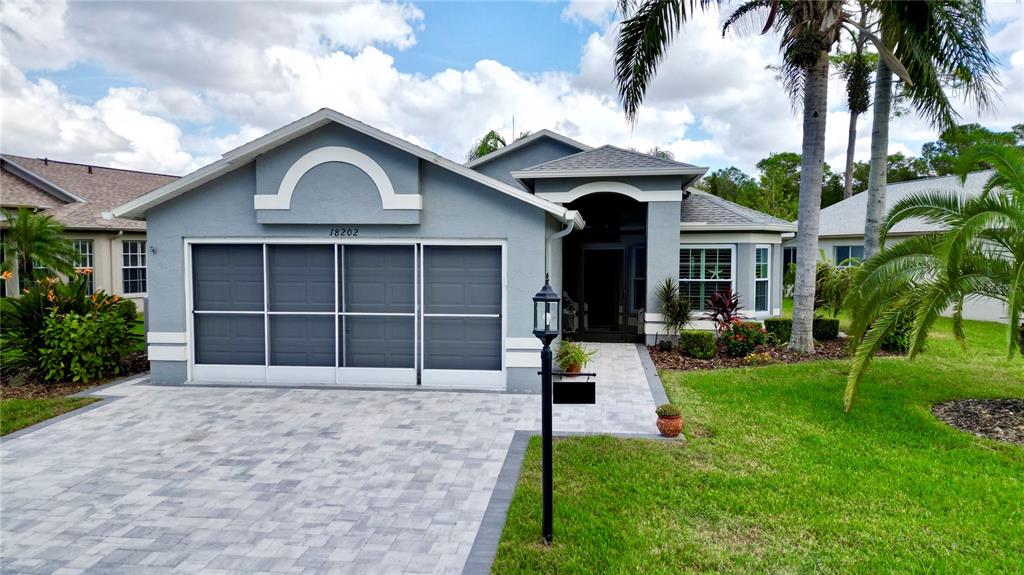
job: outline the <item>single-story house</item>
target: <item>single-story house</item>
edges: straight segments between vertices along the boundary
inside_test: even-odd
[[[605,145],[596,149],[545,129],[464,166],[330,109],[322,109],[223,155],[218,161],[112,210],[113,217],[147,219],[149,244],[149,356],[155,383],[220,381],[292,384],[458,387],[531,393],[539,391],[539,342],[533,335],[533,297],[549,273],[552,286],[565,296],[565,334],[584,340],[651,342],[664,330],[655,293],[663,278],[676,278],[695,309],[713,292],[729,287],[742,294],[748,316],[765,317],[781,312],[781,234],[796,230],[794,225],[689,189],[707,169]]]
[[[140,306],[147,292],[147,273],[146,222],[133,219],[104,217],[104,212],[175,180],[175,176],[109,168],[83,164],[2,154],[0,158],[0,207],[10,210],[28,208],[51,216],[64,227],[66,236],[80,253],[78,268],[91,268],[90,289],[101,290],[130,299]],[[17,265],[12,265],[13,277],[0,284],[3,296],[18,294],[25,278],[18,278]],[[7,225],[0,214],[0,235]]]
[[[867,193],[860,193],[823,209],[820,216],[819,247],[825,258],[839,264],[851,258],[859,260],[864,257],[864,224],[866,217]],[[886,213],[899,201],[911,194],[934,191],[954,192],[965,198],[979,195],[992,172],[987,171],[969,173],[966,181],[962,182],[958,176],[947,176],[918,179],[888,184],[886,188]],[[985,321],[1006,321],[1006,306],[999,301],[978,297],[965,301],[964,318]],[[899,222],[887,236],[887,242],[891,244],[914,236],[941,231],[941,227],[916,218]],[[783,246],[783,258],[786,266],[796,261],[796,238],[787,238]]]

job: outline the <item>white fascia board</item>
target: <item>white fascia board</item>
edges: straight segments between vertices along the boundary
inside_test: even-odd
[[[334,122],[378,140],[382,141],[417,157],[499,191],[548,212],[565,223],[575,220],[570,210],[487,176],[418,146],[332,110],[324,108],[223,155],[221,159],[184,177],[114,209],[110,212],[116,217],[130,217],[141,218],[148,209],[167,200],[178,196],[226,172],[246,164],[258,155],[330,123]]]
[[[671,168],[622,169],[563,170],[515,171],[510,173],[515,179],[526,180],[560,178],[598,177],[647,176],[684,175],[704,175],[709,168],[703,167],[673,167]]]
[[[787,224],[711,224],[700,222],[683,222],[679,225],[681,230],[690,231],[760,231],[783,232],[796,232],[798,227]]]
[[[499,157],[507,153],[523,147],[543,137],[550,138],[583,151],[590,151],[592,147],[547,129],[543,129],[528,136],[514,142],[495,151],[470,161],[463,165],[469,168],[474,168]]]

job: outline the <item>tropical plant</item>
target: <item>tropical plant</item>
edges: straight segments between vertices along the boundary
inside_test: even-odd
[[[843,199],[853,196],[853,179],[855,164],[854,160],[857,134],[857,125],[860,115],[866,112],[870,106],[871,70],[876,65],[877,55],[864,52],[866,36],[858,32],[854,38],[854,48],[851,52],[832,57],[832,63],[837,65],[840,75],[846,84],[847,106],[849,113],[848,136],[844,174]],[[862,26],[866,25],[867,11],[863,9],[860,22]]]
[[[556,356],[556,361],[563,370],[568,370],[574,366],[585,367],[596,353],[596,350],[588,350],[581,344],[576,342],[563,340],[560,344]]]
[[[495,130],[489,130],[481,139],[475,142],[467,155],[467,160],[471,161],[487,155],[505,146],[506,142],[503,136]]]
[[[946,92],[947,87],[972,101],[982,111],[990,106],[998,79],[996,62],[988,50],[986,39],[987,24],[984,0],[964,0],[956,2],[894,2],[879,0],[870,2],[871,9],[877,14],[879,31],[886,45],[893,47],[894,55],[904,67],[902,95],[931,125],[945,128],[954,127],[958,116]],[[893,78],[892,63],[883,58],[876,65],[874,90],[870,168],[865,226],[865,258],[872,258],[882,247],[880,232],[885,210],[885,191],[887,180],[888,135],[892,104]]]
[[[676,280],[670,277],[665,279],[658,287],[656,294],[661,308],[661,312],[668,335],[678,335],[692,320],[692,312],[688,299],[681,296]]]
[[[907,313],[913,314],[913,329],[908,353],[911,359],[923,349],[930,329],[938,316],[947,309],[953,308],[955,337],[963,342],[962,313],[964,299],[985,296],[1006,303],[1008,316],[1007,335],[1007,355],[1024,355],[1020,342],[1024,312],[1024,149],[1011,146],[986,146],[967,151],[961,159],[961,178],[966,181],[967,173],[980,161],[994,168],[978,197],[964,197],[955,193],[934,191],[912,194],[902,199],[889,211],[881,238],[901,222],[915,217],[944,230],[908,239],[885,248],[857,270],[848,303],[852,316],[851,334],[857,344],[853,364],[846,383],[845,408],[849,411],[861,380],[874,354]]]
[[[860,264],[859,260],[852,258],[836,265],[824,257],[818,260],[816,271],[815,310],[824,309],[828,310],[833,318],[837,317],[842,308],[844,300],[852,287],[853,278],[856,269]]]
[[[20,208],[15,211],[3,210],[3,216],[8,226],[3,235],[4,260],[11,262],[16,261],[19,278],[23,285],[28,285],[34,278],[34,270],[43,268],[53,273],[68,274],[72,273],[79,254],[71,241],[65,238],[63,226],[49,215],[36,212],[26,208]]]
[[[734,293],[731,288],[726,288],[725,290],[712,294],[706,301],[707,310],[704,317],[714,323],[716,332],[719,336],[726,329],[735,321],[739,319],[739,310],[742,304],[738,294]]]
[[[753,352],[758,345],[764,345],[767,341],[767,332],[762,326],[755,322],[737,321],[732,322],[728,328],[724,330],[720,340],[724,347],[727,354],[732,357],[744,357]]]

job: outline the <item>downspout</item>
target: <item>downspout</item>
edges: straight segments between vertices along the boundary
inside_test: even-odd
[[[108,245],[109,259],[110,266],[109,267],[109,277],[110,293],[113,294],[117,293],[114,279],[114,273],[115,263],[113,253],[114,255],[114,244],[116,240],[122,236],[124,232],[123,230],[119,230],[110,240]]]
[[[560,231],[549,235],[545,244],[544,262],[545,278],[547,279],[550,275],[549,262],[550,264],[550,246],[552,241],[563,238],[573,231],[576,223],[570,218],[566,223],[566,227]]]

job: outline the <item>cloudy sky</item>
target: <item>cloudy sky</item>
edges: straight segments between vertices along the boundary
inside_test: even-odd
[[[491,128],[510,136],[514,117],[516,131],[550,128],[587,143],[669,148],[679,160],[717,167],[735,165],[752,172],[754,163],[771,152],[800,150],[800,121],[767,66],[779,63],[775,37],[721,37],[719,13],[699,14],[678,38],[662,67],[635,128],[625,122],[612,85],[612,55],[617,22],[613,1],[534,2],[200,3],[121,3],[5,0],[0,6],[0,147],[4,152],[183,175],[216,159],[220,154],[324,106],[330,107],[459,161],[474,140]],[[1001,63],[1001,105],[985,114],[962,106],[963,118],[1001,130],[1024,121],[1024,4],[1012,0],[990,4],[989,45]],[[848,121],[840,82],[831,83],[826,160],[841,167]],[[914,154],[937,133],[916,117],[895,120],[889,149]],[[857,149],[860,159],[868,155],[870,123],[862,118]]]

